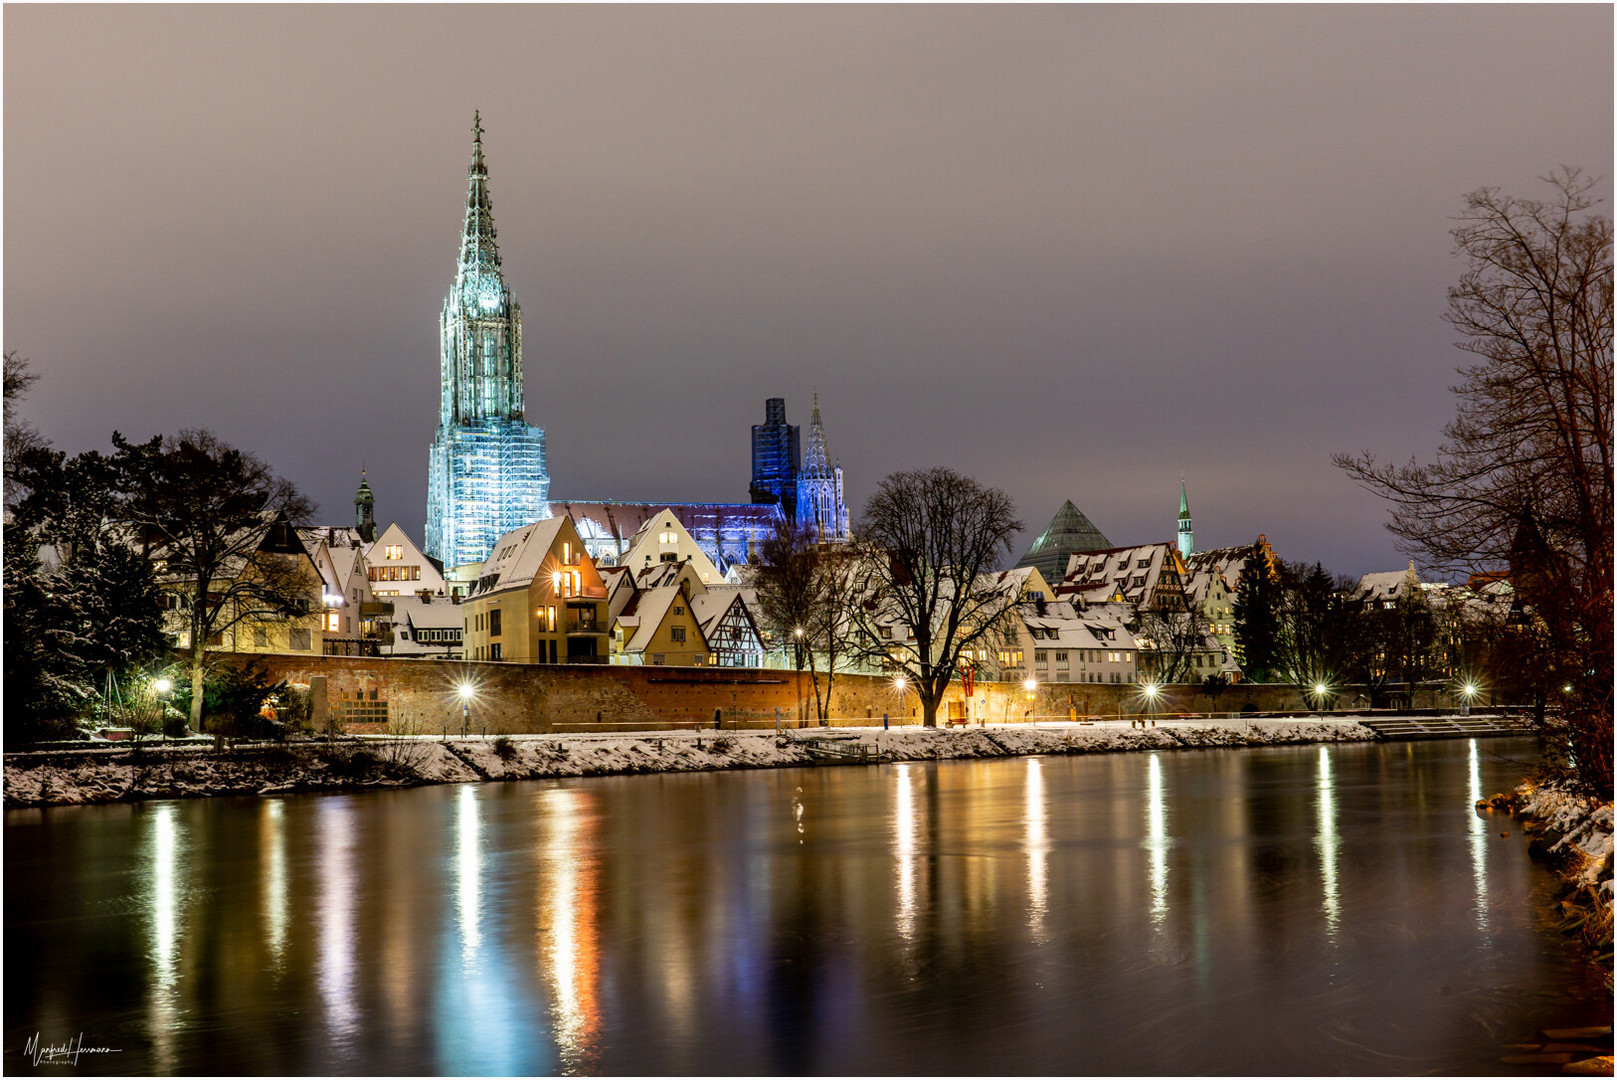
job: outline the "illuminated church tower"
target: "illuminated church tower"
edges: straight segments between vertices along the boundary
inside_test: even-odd
[[[480,115],[474,114],[474,141],[463,230],[455,279],[441,314],[441,403],[436,433],[429,452],[428,511],[425,551],[448,567],[486,560],[497,538],[510,529],[550,516],[543,430],[525,423],[520,309],[502,278],[482,147]]]
[[[849,538],[848,517],[844,502],[842,470],[839,463],[834,465],[829,457],[816,394],[813,409],[807,449],[796,481],[797,497],[796,520],[799,524],[812,526],[822,541],[843,541]]]

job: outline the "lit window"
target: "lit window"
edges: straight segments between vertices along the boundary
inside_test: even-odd
[[[384,559],[393,560],[397,560],[402,559],[403,552],[402,545],[390,545],[385,547],[384,552]]]

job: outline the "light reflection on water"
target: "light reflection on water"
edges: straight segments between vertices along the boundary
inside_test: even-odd
[[[897,879],[897,929],[900,936],[908,941],[914,937],[917,913],[916,894],[916,813],[913,786],[922,766],[911,763],[899,763],[892,768],[896,781],[896,796],[893,814],[893,840]]]
[[[352,902],[355,882],[353,805],[351,799],[339,798],[321,802],[315,821],[316,835],[320,844],[319,879],[320,884],[318,982],[327,1028],[339,1044],[347,1043],[357,1031],[359,1022],[355,992],[355,937],[361,922]]]
[[[268,797],[261,803],[260,826],[260,855],[263,927],[265,941],[272,967],[278,971],[283,967],[289,916],[287,892],[286,839],[283,801]]]
[[[8,1039],[67,1023],[124,1050],[119,1072],[795,1073],[799,1072],[1378,1073],[1498,1071],[1499,1044],[1604,1015],[1598,977],[1573,964],[1538,927],[1531,892],[1547,879],[1470,809],[1483,790],[1503,789],[1521,766],[1496,756],[1494,743],[1277,748],[477,785],[353,796],[215,800],[7,815]],[[1586,978],[1593,1016],[1568,1016],[1557,1001]]]
[[[1340,899],[1337,883],[1337,861],[1339,842],[1336,830],[1336,816],[1331,769],[1331,748],[1321,745],[1319,751],[1316,809],[1317,825],[1315,844],[1319,856],[1326,935],[1334,943],[1338,933],[1340,914]]]
[[[1467,796],[1469,804],[1473,809],[1469,822],[1473,880],[1475,888],[1475,913],[1479,932],[1483,935],[1483,946],[1487,945],[1488,917],[1488,875],[1486,854],[1487,838],[1487,823],[1480,813],[1475,812],[1476,803],[1482,799],[1481,769],[1478,743],[1474,737],[1468,740],[1468,781]]]
[[[174,1071],[174,1037],[179,1008],[177,981],[179,953],[179,887],[181,830],[177,822],[178,810],[174,804],[161,804],[152,808],[150,816],[149,893],[150,957],[149,1016],[148,1028],[153,1042],[153,1072]],[[8,935],[10,923],[10,906],[8,902]]]
[[[1048,903],[1047,860],[1049,841],[1041,759],[1034,757],[1027,759],[1026,799],[1025,811],[1028,864],[1029,923],[1033,941],[1037,944],[1044,944],[1046,937],[1045,923]]]
[[[1168,911],[1168,848],[1171,843],[1167,833],[1167,820],[1160,755],[1154,752],[1149,755],[1147,772],[1148,782],[1144,846],[1149,854],[1149,877],[1151,897],[1150,911],[1153,924],[1160,929],[1163,925]]]

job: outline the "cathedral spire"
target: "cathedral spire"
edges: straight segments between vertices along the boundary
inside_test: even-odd
[[[468,189],[457,279],[462,280],[470,273],[481,273],[499,277],[500,262],[488,188],[488,170],[483,154],[480,111],[474,111],[474,140],[472,160],[468,172]]]
[[[809,435],[802,468],[800,472],[800,478],[821,479],[829,478],[831,474],[831,466],[816,393],[814,396]]]

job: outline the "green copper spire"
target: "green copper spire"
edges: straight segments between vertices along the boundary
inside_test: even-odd
[[[1188,499],[1184,480],[1182,477],[1181,486],[1181,498],[1178,521],[1178,546],[1181,557],[1187,559],[1192,555],[1194,547],[1193,542],[1192,520],[1188,504]]]

